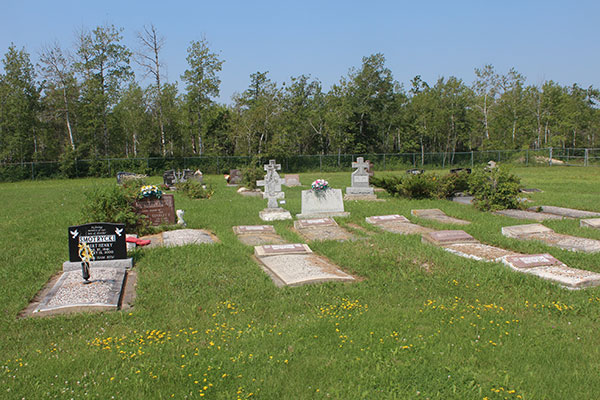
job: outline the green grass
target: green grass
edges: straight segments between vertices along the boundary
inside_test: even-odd
[[[311,243],[311,248],[364,280],[353,284],[334,283],[277,289],[251,257],[253,249],[238,242],[231,226],[263,223],[257,216],[267,201],[239,196],[217,176],[206,177],[216,190],[211,200],[191,200],[175,193],[176,208],[184,208],[188,227],[210,229],[222,242],[212,246],[190,246],[139,251],[135,254],[138,279],[136,307],[128,311],[70,315],[39,319],[15,318],[67,258],[67,226],[82,222],[79,208],[87,190],[96,185],[113,185],[114,179],[62,180],[0,184],[4,204],[0,216],[0,274],[1,284],[0,325],[0,398],[201,398],[221,399],[242,398],[289,399],[318,398],[357,399],[367,398],[510,399],[597,399],[599,391],[600,337],[596,332],[600,314],[600,289],[569,291],[542,280],[513,272],[503,265],[463,259],[421,242],[419,237],[380,232],[363,221],[366,216],[399,213],[423,225],[441,229],[457,228],[411,217],[410,209],[438,207],[453,216],[474,222],[462,228],[483,242],[527,253],[549,252],[570,266],[600,272],[598,255],[580,254],[501,236],[500,227],[525,222],[475,211],[472,207],[441,200],[413,201],[387,197],[387,202],[349,202],[344,205],[352,215],[339,223],[355,223],[376,233],[368,239],[349,243],[328,242]],[[535,205],[553,205],[600,211],[600,168],[515,168],[526,186],[545,190],[531,195]],[[545,222],[558,232],[600,239],[600,231],[580,228],[575,220]],[[301,174],[304,185],[321,176],[333,187],[344,188],[350,184],[349,173]],[[300,188],[285,188],[287,207],[293,215],[300,212]],[[277,231],[289,241],[303,241],[291,231],[292,221],[274,222]]]

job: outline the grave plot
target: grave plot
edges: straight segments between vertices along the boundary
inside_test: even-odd
[[[140,239],[146,239],[151,241],[151,243],[145,247],[151,248],[158,247],[167,247],[182,246],[190,244],[212,244],[219,241],[217,237],[212,233],[206,230],[196,229],[178,229],[180,230],[165,231],[158,234],[145,236]]]
[[[535,254],[533,255],[520,255],[508,256],[502,259],[503,263],[507,265],[516,271],[533,275],[556,283],[570,289],[578,289],[600,285],[600,274],[589,271],[572,268],[569,267],[549,254]]]
[[[310,241],[317,241],[330,240],[343,241],[356,239],[356,236],[345,230],[338,225],[334,219],[326,217],[328,218],[306,219],[302,219],[294,221],[294,229],[307,240]]]
[[[240,226],[234,226],[233,230],[239,240],[244,244],[254,246],[272,244],[282,244],[286,241],[278,235],[272,225],[242,225]]]
[[[426,233],[422,235],[422,243],[431,243],[439,246],[443,246],[455,244],[479,243],[476,239],[464,231],[460,230],[442,230],[438,231],[434,231]]]
[[[405,217],[401,215],[393,214],[395,215],[389,215],[366,217],[366,222],[374,225],[386,231],[401,234],[421,234],[435,231],[433,229],[425,227],[412,223]]]
[[[577,252],[593,253],[600,252],[600,240],[589,239],[556,233],[551,229],[540,224],[529,224],[525,225],[520,225],[505,227],[502,228],[502,234],[507,237],[514,238],[521,240],[537,240],[551,246]]]
[[[542,210],[540,211],[548,214],[552,214],[567,218],[572,218],[576,219],[583,218],[591,218],[600,217],[600,213],[574,209],[561,207],[551,206],[542,206],[538,207],[531,207],[527,210],[533,211]]]
[[[91,263],[89,283],[84,283],[81,270],[64,271],[43,297],[31,315],[38,316],[60,313],[84,311],[102,311],[117,310],[120,306],[120,298],[127,272],[125,268],[112,268],[94,267],[93,260]]]
[[[455,244],[444,245],[443,248],[449,252],[465,258],[471,258],[480,261],[495,262],[499,261],[506,256],[517,255],[518,253],[508,250],[485,244],[481,243],[453,243]]]
[[[594,218],[592,219],[584,219],[580,220],[580,226],[583,227],[587,227],[591,228],[600,229],[600,218]]]
[[[439,209],[415,209],[411,211],[411,215],[425,219],[427,219],[442,223],[451,224],[466,225],[471,223],[468,221],[448,216],[444,212]]]
[[[351,282],[355,280],[354,277],[344,272],[337,266],[324,257],[313,254],[312,250],[305,244],[286,244],[282,245],[270,245],[256,246],[254,254],[256,258],[261,264],[263,268],[271,277],[274,282],[277,286],[297,286],[306,284],[319,283],[331,281],[346,282]]]
[[[540,221],[549,220],[559,220],[564,218],[558,215],[540,212],[536,212],[527,210],[505,209],[507,210],[502,210],[493,212],[493,214],[505,216],[517,219],[530,220]]]

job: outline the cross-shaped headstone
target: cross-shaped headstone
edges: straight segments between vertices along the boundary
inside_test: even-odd
[[[356,162],[352,162],[352,167],[357,168],[352,174],[352,181],[351,186],[354,188],[369,188],[369,176],[367,170],[369,164],[364,161],[363,157],[358,157]]]
[[[264,165],[264,169],[267,173],[264,180],[257,181],[257,186],[265,186],[265,193],[272,192],[282,192],[281,185],[286,181],[280,177],[276,171],[281,169],[281,165],[275,163],[275,160],[270,160],[268,165]]]
[[[367,174],[367,169],[370,165],[366,162],[365,162],[363,157],[358,157],[356,162],[352,162],[352,168],[358,168],[358,170],[354,172],[358,172],[359,175],[362,175]]]
[[[264,165],[264,170],[267,171],[267,174],[280,170],[281,170],[281,166],[280,164],[276,164],[276,161],[274,160],[269,160],[269,164]]]

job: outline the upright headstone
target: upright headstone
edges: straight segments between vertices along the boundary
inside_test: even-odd
[[[369,164],[364,161],[363,157],[358,157],[356,162],[352,162],[352,167],[357,169],[351,174],[351,187],[346,187],[346,199],[349,200],[359,199],[364,200],[374,200],[377,198],[374,194],[373,188],[369,186],[369,175],[367,171]]]
[[[322,191],[308,190],[302,190],[301,207],[301,214],[297,214],[297,218],[319,218],[336,216],[345,217],[351,213],[344,211],[344,207],[341,189],[328,188],[328,189]]]
[[[125,228],[125,224],[117,224],[111,223],[99,222],[69,227],[69,262],[80,262],[79,249],[79,245],[85,243],[90,247],[93,253],[93,261],[100,261],[122,259],[127,259]]]
[[[230,171],[228,183],[230,185],[239,185],[242,181],[242,174],[240,170],[236,169],[231,169]]]
[[[289,187],[301,186],[301,184],[300,179],[298,174],[288,174],[284,175],[285,185]]]
[[[152,197],[136,200],[134,205],[137,213],[145,215],[150,221],[153,226],[157,226],[163,224],[175,224],[176,221],[175,216],[176,216],[175,211],[173,195],[163,194],[160,198]]]
[[[190,179],[197,182],[201,184],[203,183],[203,174],[200,170],[196,170],[193,174],[189,179]]]
[[[194,171],[193,171],[189,169],[184,169],[178,179],[178,182],[182,183],[192,179],[194,175]]]
[[[117,183],[122,185],[125,181],[137,179],[142,179],[147,177],[147,175],[121,171],[117,173]]]
[[[285,182],[280,177],[276,170],[281,170],[281,164],[276,164],[275,160],[270,160],[268,164],[264,165],[264,169],[267,173],[265,176],[264,180],[257,181],[257,186],[264,186],[263,198],[268,200],[267,208],[263,210],[259,213],[260,218],[265,221],[282,220],[291,219],[291,214],[286,210],[278,206],[277,200],[285,197],[284,193],[281,188],[281,185]]]
[[[170,188],[175,186],[176,181],[176,177],[175,170],[171,169],[172,170],[168,170],[163,173],[163,181],[164,185]]]

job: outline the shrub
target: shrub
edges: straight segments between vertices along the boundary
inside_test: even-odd
[[[207,199],[211,197],[214,193],[214,191],[210,185],[206,185],[206,190],[201,183],[193,180],[188,180],[185,182],[177,184],[177,189],[181,192],[188,197],[192,199]]]
[[[468,181],[470,174],[465,171],[462,171],[458,173],[450,173],[441,177],[439,180],[438,193],[438,197],[442,198],[446,198],[451,197],[457,192],[465,192],[469,190]]]
[[[124,223],[126,226],[126,233],[132,233],[143,234],[152,230],[146,217],[135,213],[134,204],[140,187],[123,187],[115,185],[116,186],[103,187],[95,188],[86,194],[86,200],[82,208],[82,217],[85,222],[101,222]]]
[[[247,167],[242,169],[242,185],[247,188],[252,190],[257,188],[256,181],[263,179],[265,174],[263,169],[260,165],[260,158],[254,157]]]
[[[513,209],[523,208],[523,204],[518,199],[520,184],[520,178],[504,169],[498,167],[490,170],[480,169],[472,173],[468,180],[469,190],[475,199],[474,204],[477,208],[483,211],[506,209],[508,208]]]
[[[438,190],[439,178],[435,174],[424,174],[412,175],[408,175],[402,180],[402,184],[398,186],[400,194],[404,197],[416,199],[434,198],[438,197]]]

